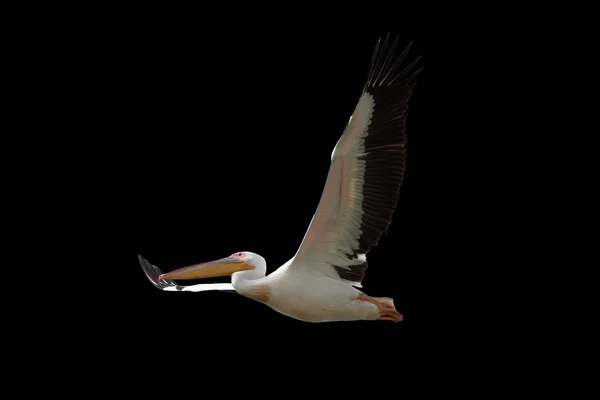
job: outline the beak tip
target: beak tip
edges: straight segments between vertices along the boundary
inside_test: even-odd
[[[158,280],[163,280],[164,278],[164,274],[162,274],[158,276]]]

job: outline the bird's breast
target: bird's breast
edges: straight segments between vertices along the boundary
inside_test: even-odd
[[[272,291],[270,285],[264,283],[260,283],[262,284],[258,284],[246,287],[239,291],[239,293],[249,298],[259,302],[268,304],[271,300]]]
[[[338,320],[350,310],[352,303],[360,292],[346,284],[327,277],[309,279],[305,276],[303,280],[291,279],[284,279],[271,282],[269,301],[265,303],[273,309],[283,314],[299,320],[312,322]]]

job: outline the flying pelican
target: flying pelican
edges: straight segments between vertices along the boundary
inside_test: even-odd
[[[294,319],[310,322],[365,320],[386,320],[398,322],[404,318],[396,309],[392,299],[384,297],[371,297],[359,290],[368,265],[366,255],[388,229],[397,201],[405,170],[406,112],[416,77],[421,69],[409,74],[420,56],[397,73],[409,50],[412,42],[393,60],[398,41],[397,36],[388,51],[389,32],[380,48],[381,38],[377,40],[366,81],[357,105],[332,153],[329,171],[319,204],[301,244],[294,257],[270,274],[266,276],[266,261],[262,256],[248,251],[238,252],[220,260],[188,266],[166,273],[139,256],[140,263],[148,279],[160,290],[190,292],[210,290],[233,291],[267,305],[276,311]],[[201,284],[184,286],[176,284],[174,280],[199,279],[231,275],[231,283]]]

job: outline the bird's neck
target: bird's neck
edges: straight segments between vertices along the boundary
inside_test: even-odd
[[[232,284],[236,292],[250,298],[263,303],[268,303],[270,296],[270,287],[264,274],[251,274],[255,271],[241,271],[232,275]]]
[[[252,270],[243,271],[236,272],[231,276],[232,284],[237,291],[237,287],[238,288],[248,287],[256,284],[262,278],[264,278],[264,274],[260,273],[260,271]]]

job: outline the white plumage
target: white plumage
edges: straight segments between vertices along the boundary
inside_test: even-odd
[[[266,260],[261,256],[251,252],[239,252],[221,260],[185,267],[165,274],[140,256],[140,262],[150,281],[160,289],[170,291],[234,290],[240,294],[260,302],[285,315],[300,320],[314,322],[356,320],[382,320],[401,321],[403,316],[395,309],[392,299],[370,297],[359,290],[367,267],[367,253],[379,240],[390,224],[404,175],[406,134],[406,110],[414,85],[413,80],[421,70],[408,75],[418,58],[400,72],[396,72],[408,52],[410,45],[393,61],[398,37],[387,50],[389,34],[379,49],[379,40],[374,52],[368,77],[356,107],[332,153],[329,172],[319,204],[301,244],[293,258],[269,275],[266,275]],[[197,279],[231,274],[232,284],[205,284],[186,286],[176,284],[174,280]]]

